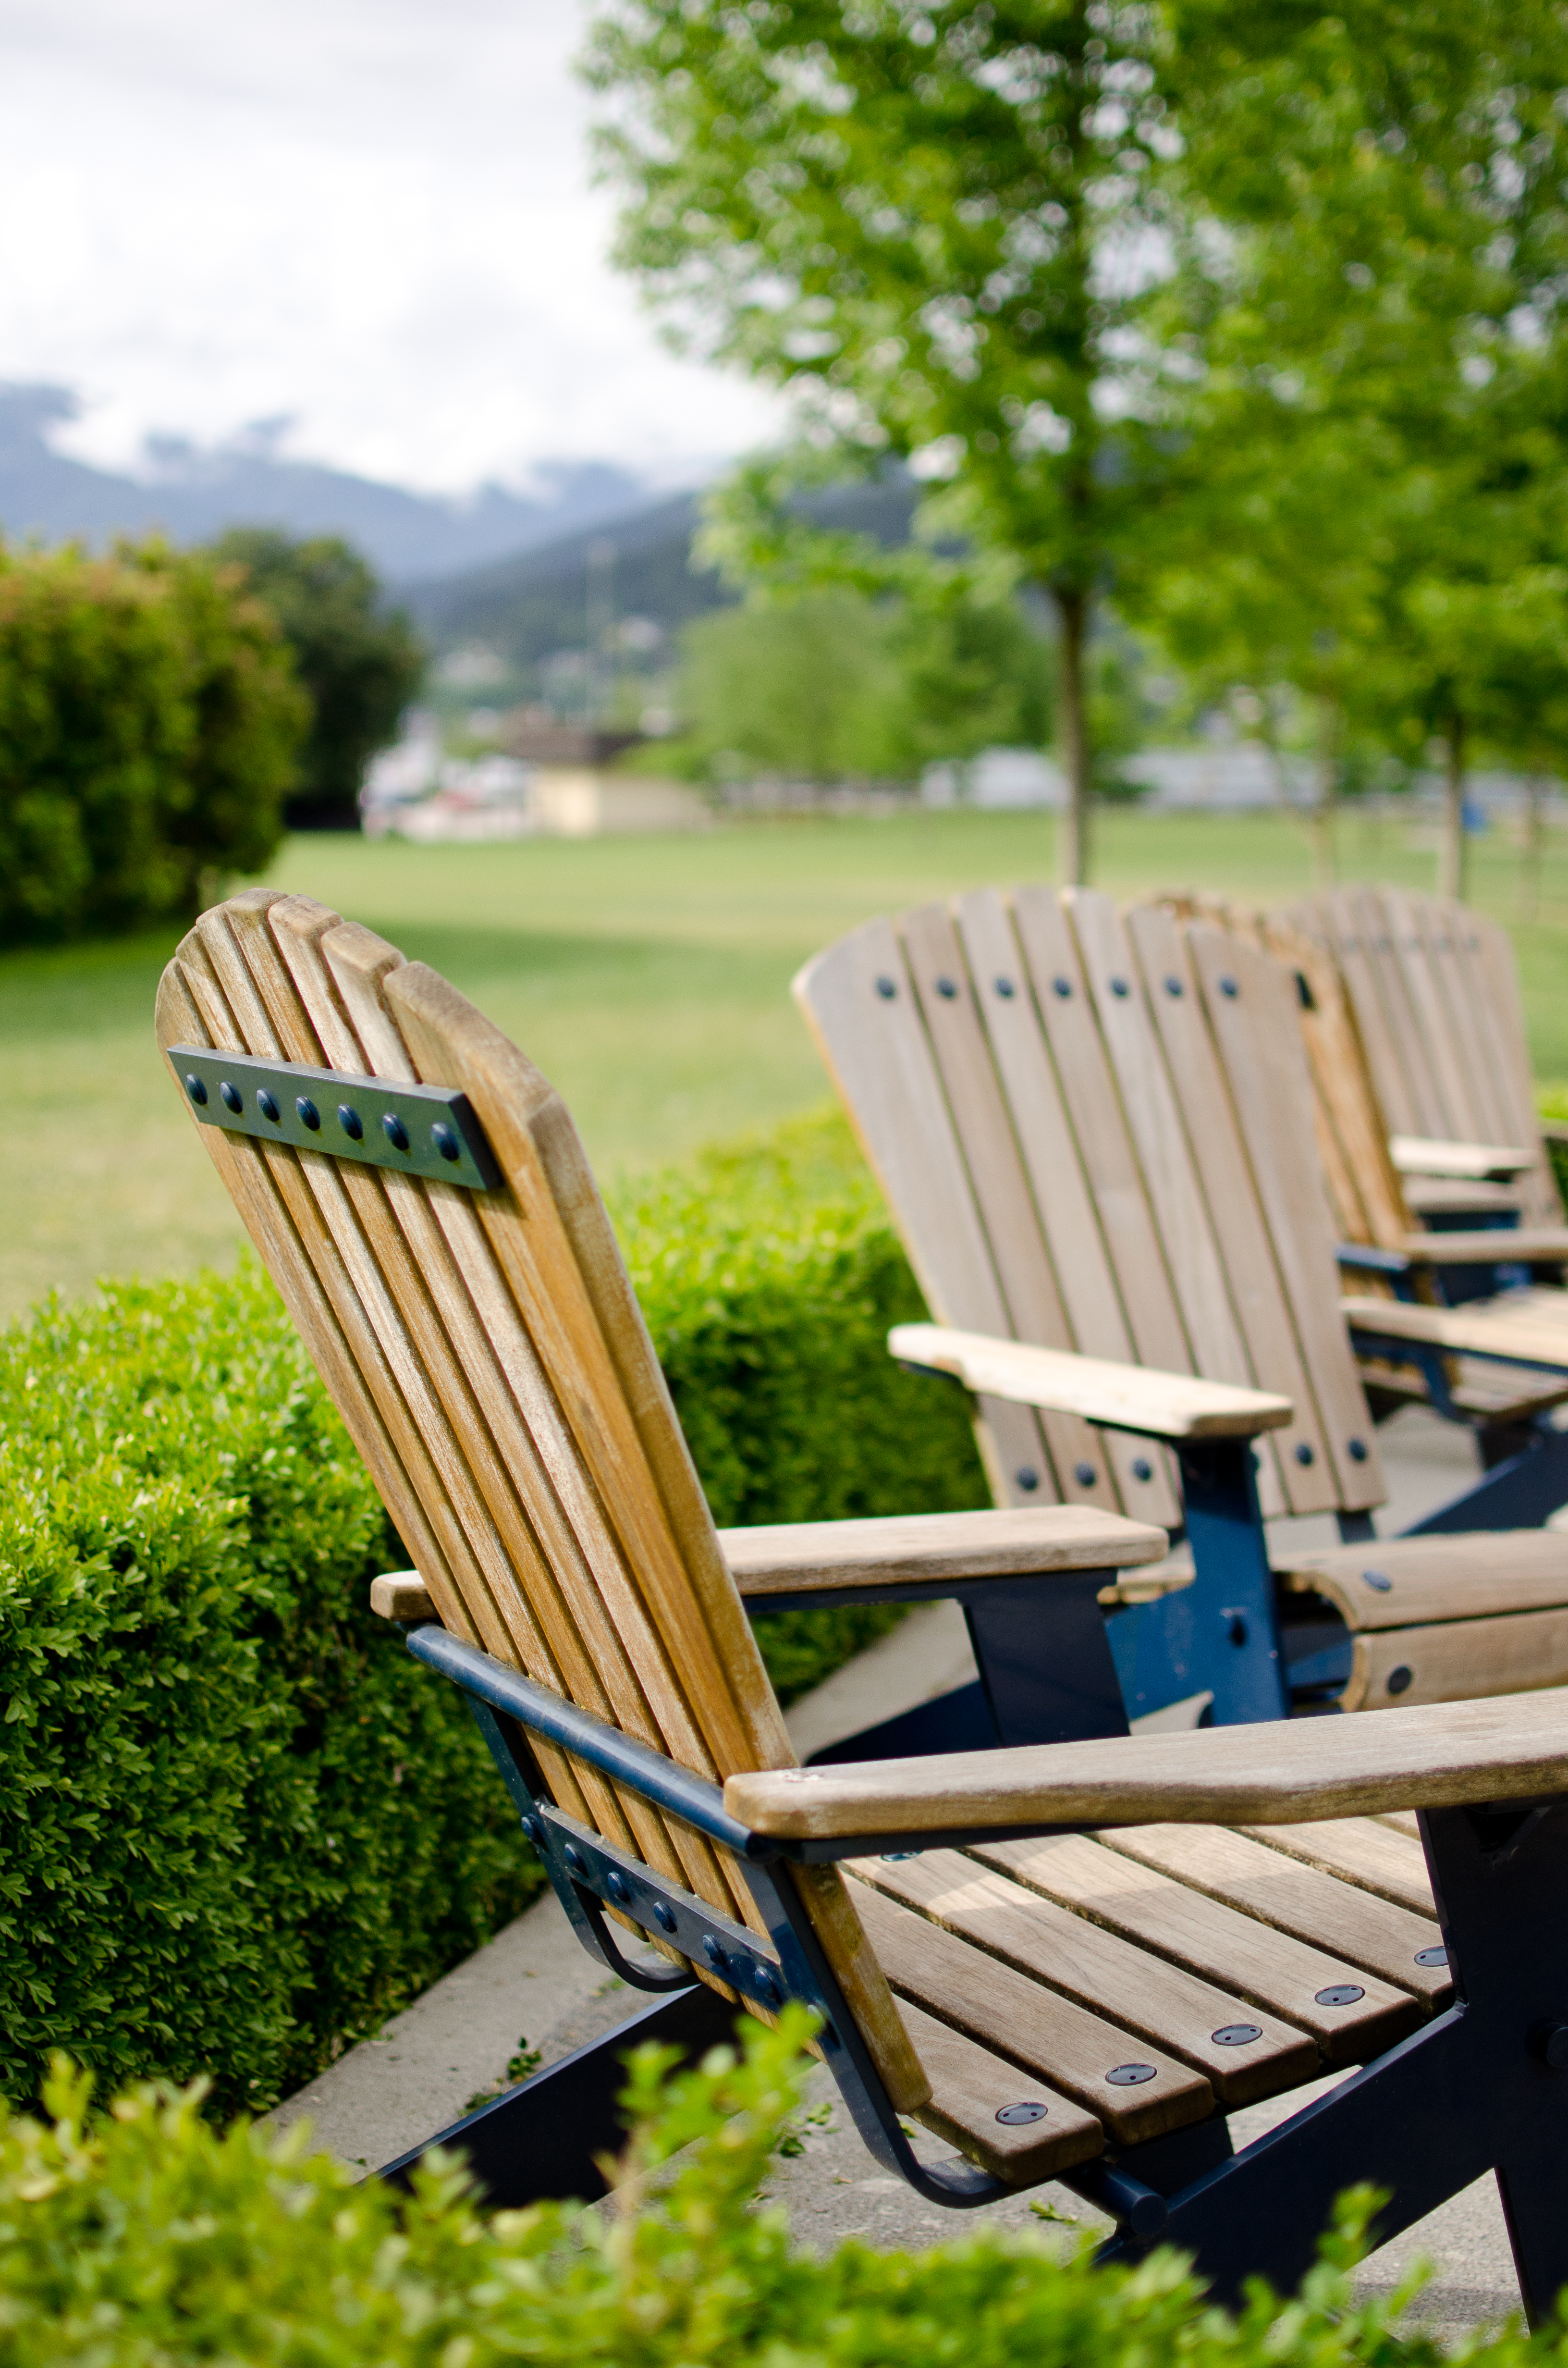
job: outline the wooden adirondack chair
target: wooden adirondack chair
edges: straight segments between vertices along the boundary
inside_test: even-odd
[[[1512,949],[1503,928],[1457,902],[1398,889],[1364,886],[1341,890],[1286,907],[1280,917],[1317,942],[1335,962],[1346,985],[1400,1172],[1419,1181],[1427,1207],[1437,1207],[1433,1184],[1466,1189],[1491,1181],[1501,1205],[1517,1207],[1525,1227],[1562,1228],[1565,1214],[1537,1112],[1522,1005]],[[1460,1202],[1467,1210],[1485,1205],[1484,1199]]]
[[[1317,1139],[1339,1244],[1339,1263],[1354,1279],[1353,1331],[1360,1345],[1362,1379],[1379,1418],[1403,1403],[1420,1402],[1474,1430],[1485,1469],[1556,1444],[1545,1417],[1568,1396],[1568,1299],[1560,1286],[1568,1227],[1534,1222],[1520,1227],[1520,1193],[1495,1178],[1515,1171],[1524,1156],[1491,1146],[1392,1137],[1368,1057],[1356,1004],[1329,938],[1300,926],[1305,906],[1268,915],[1213,898],[1161,899],[1176,913],[1209,920],[1269,952],[1295,976],[1313,1091]],[[1528,1505],[1498,1517],[1530,1519],[1548,1467],[1532,1465]],[[1511,1346],[1531,1362],[1508,1362]],[[1375,1315],[1365,1302],[1389,1303]]]
[[[937,1325],[895,1332],[894,1353],[961,1378],[976,1397],[977,1434],[998,1502],[1082,1501],[1185,1528],[1197,1572],[1191,1587],[1114,1616],[1111,1638],[1129,1707],[1139,1715],[1206,1690],[1217,1722],[1278,1716],[1292,1706],[1365,1707],[1509,1689],[1568,1677],[1568,1539],[1494,1533],[1501,1521],[1538,1521],[1568,1494],[1568,1442],[1552,1431],[1402,1540],[1364,1547],[1383,1487],[1372,1420],[1339,1305],[1335,1235],[1323,1191],[1293,977],[1259,949],[1154,906],[1119,914],[1103,895],[1034,888],[976,893],[858,928],[805,966],[795,993],[889,1202]],[[1271,1395],[1224,1440],[1203,1437],[1159,1400],[1159,1375],[1190,1374]],[[1334,1512],[1349,1544],[1271,1574],[1263,1516]],[[906,1728],[856,1739],[860,1756],[908,1748]],[[1376,1322],[1394,1326],[1408,1311],[1377,1303]]]
[[[1294,2279],[1338,2189],[1365,2176],[1390,2187],[1389,2234],[1495,2165],[1528,2306],[1539,2317],[1568,2271],[1558,2086],[1568,1921],[1568,1702],[1563,1695],[1225,1734],[1131,1739],[1099,1697],[1079,1704],[1081,1740],[861,1768],[798,1770],[597,1195],[564,1109],[534,1068],[436,973],[309,901],[255,891],[205,915],[165,973],[156,1024],[175,1079],[419,1567],[376,1583],[380,1608],[414,1618],[409,1649],[463,1688],[560,1898],[592,1953],[638,1988],[668,1992],[640,2016],[453,2127],[494,2202],[598,2191],[595,2153],[615,2142],[616,2056],[639,2035],[700,2049],[742,2009],[768,2017],[797,1998],[819,2016],[817,2044],[875,2156],[933,2201],[967,2207],[1054,2175],[1116,2214],[1124,2255],[1169,2232],[1225,2290],[1253,2270]],[[1161,1550],[1159,1531],[1084,1507],[807,1531],[764,1542],[757,1561],[812,1583],[1028,1569],[1048,1623],[1053,1597]],[[1357,2063],[1365,2069],[1235,2156],[1224,2110]],[[1170,1379],[1157,1390],[1196,1425],[1242,1394]],[[960,2149],[912,2146],[903,2114]]]

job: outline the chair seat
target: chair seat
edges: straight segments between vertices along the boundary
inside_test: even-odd
[[[1218,1827],[1151,1826],[849,1861],[861,1918],[933,2083],[932,2103],[914,2115],[1014,2185],[1036,2184],[1109,2148],[1123,2150],[1378,2055],[1449,2002],[1452,1992],[1420,1842],[1405,1822],[1368,1817],[1242,1833]]]

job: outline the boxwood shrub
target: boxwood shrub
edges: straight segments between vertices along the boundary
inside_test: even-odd
[[[222,2138],[185,2098],[143,2088],[116,2100],[108,2117],[85,2126],[82,2084],[60,2069],[49,2086],[50,2123],[20,2119],[0,2132],[0,2368],[185,2368],[185,2363],[244,2362],[256,2368],[869,2368],[907,2360],[949,2368],[1437,2368],[1446,2356],[1434,2340],[1392,2324],[1420,2283],[1419,2271],[1386,2297],[1358,2297],[1349,2281],[1372,2197],[1348,2196],[1298,2296],[1286,2305],[1259,2284],[1239,2314],[1210,2307],[1180,2254],[1164,2249],[1132,2269],[1053,2253],[1040,2237],[961,2230],[923,2253],[879,2252],[851,2238],[823,2258],[795,2248],[779,2212],[756,2207],[798,2089],[798,2009],[785,2036],[750,2026],[742,2060],[723,2049],[661,2089],[656,2050],[636,2061],[628,2102],[637,2118],[629,2169],[645,2176],[621,2190],[614,2215],[551,2204],[484,2217],[465,2196],[456,2167],[424,2168],[407,2202],[300,2147],[302,2131],[273,2144],[242,2125]],[[1517,2333],[1471,2339],[1462,2354],[1471,2368],[1517,2368],[1527,2357],[1561,2358],[1561,2322],[1528,2346]]]
[[[366,1607],[369,1577],[407,1559],[267,1281],[248,1263],[232,1276],[107,1286],[100,1304],[50,1308],[0,1338],[0,2092],[27,2100],[50,2049],[64,2045],[112,2084],[153,2071],[183,2081],[210,2069],[215,2109],[267,2102],[299,2085],[484,1939],[537,1890],[539,1876],[459,1696],[418,1668]],[[982,1481],[957,1394],[896,1372],[881,1346],[888,1324],[919,1308],[908,1269],[836,1121],[720,1153],[619,1197],[618,1217],[697,1458],[721,1523],[938,1508],[982,1501]],[[816,1680],[887,1620],[865,1610],[773,1617],[759,1633],[786,1697]]]

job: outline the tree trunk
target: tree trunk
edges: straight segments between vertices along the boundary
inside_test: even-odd
[[[1334,886],[1336,874],[1335,825],[1339,767],[1340,713],[1335,702],[1326,697],[1319,700],[1317,764],[1317,791],[1312,820],[1314,884],[1321,889]]]
[[[1464,751],[1465,732],[1463,718],[1455,712],[1449,723],[1443,825],[1439,848],[1437,894],[1464,902],[1468,888],[1468,840],[1465,829],[1465,778]]]
[[[1534,774],[1528,780],[1525,831],[1518,886],[1518,913],[1520,920],[1532,921],[1538,916],[1544,842],[1544,804],[1547,784],[1543,778]]]
[[[1059,741],[1067,782],[1067,799],[1062,814],[1058,847],[1058,877],[1062,885],[1085,884],[1089,867],[1090,755],[1085,708],[1084,659],[1088,613],[1088,598],[1080,588],[1056,588],[1054,595],[1061,625],[1061,710]]]

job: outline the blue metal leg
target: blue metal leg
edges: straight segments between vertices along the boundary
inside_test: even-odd
[[[1250,1440],[1226,1440],[1186,1444],[1179,1450],[1188,1537],[1197,1574],[1189,1587],[1118,1615],[1111,1624],[1112,1645],[1129,1712],[1135,1717],[1206,1690],[1212,1694],[1214,1724],[1240,1723],[1285,1716],[1290,1703],[1280,1652],[1274,1593]]]
[[[710,2047],[731,2040],[737,2009],[716,1991],[695,1982],[670,1998],[634,2014],[614,2030],[438,2133],[382,2168],[375,2176],[395,2188],[408,2190],[413,2170],[431,2146],[461,2148],[493,2208],[517,2208],[550,2198],[597,2199],[608,2191],[595,2157],[619,2154],[627,2135],[615,2104],[627,2081],[623,2058],[632,2047],[650,2042],[679,2046],[683,2062],[696,2062]]]
[[[1568,1434],[1542,1420],[1532,1428],[1530,1446],[1496,1465],[1469,1490],[1415,1525],[1403,1534],[1418,1535],[1538,1527],[1568,1501]]]

